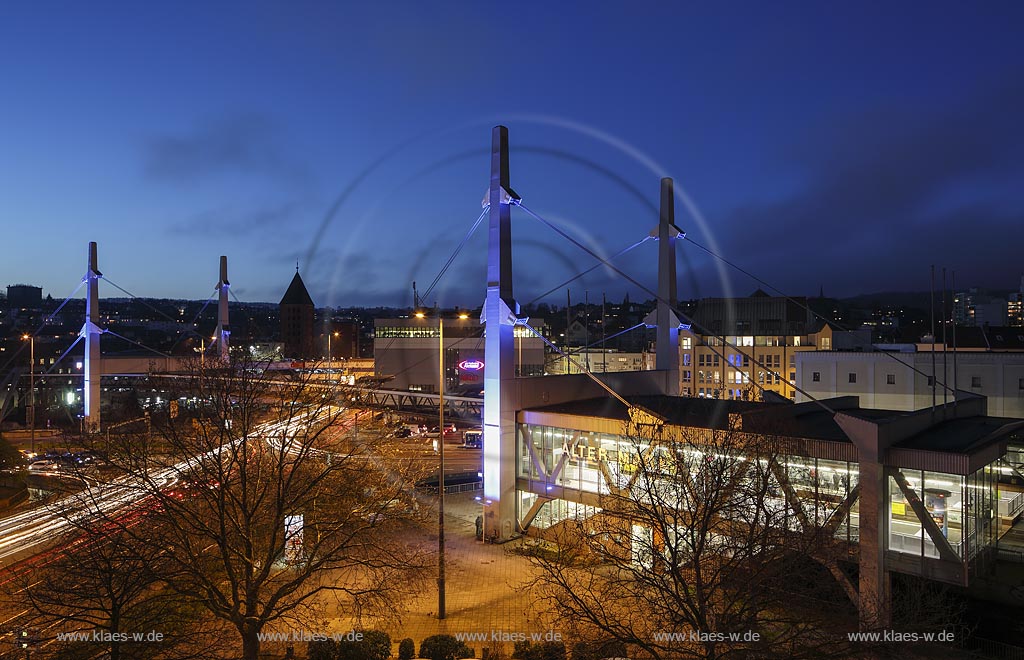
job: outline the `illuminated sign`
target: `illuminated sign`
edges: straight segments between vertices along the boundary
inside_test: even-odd
[[[480,360],[474,359],[468,359],[464,360],[458,364],[458,369],[466,371],[478,371],[484,368],[484,362]]]

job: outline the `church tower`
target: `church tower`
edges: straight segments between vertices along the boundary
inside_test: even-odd
[[[288,288],[280,302],[281,340],[284,345],[284,357],[296,359],[311,359],[315,357],[313,346],[314,304],[310,295],[296,267],[296,272]]]

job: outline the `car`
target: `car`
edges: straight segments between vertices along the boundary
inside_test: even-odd
[[[457,431],[454,424],[445,424],[444,437],[450,439],[456,437]],[[440,435],[439,426],[432,426],[426,434],[427,437],[435,438]]]
[[[407,427],[402,427],[397,429],[394,433],[394,437],[399,438],[407,438],[412,436],[412,431]]]

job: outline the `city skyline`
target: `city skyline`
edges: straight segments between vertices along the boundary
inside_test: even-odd
[[[98,241],[100,270],[113,282],[140,296],[206,299],[217,282],[217,256],[228,254],[233,292],[243,301],[277,301],[297,264],[318,306],[409,305],[414,279],[423,293],[477,217],[486,182],[490,126],[510,126],[512,185],[528,206],[601,253],[612,254],[644,237],[655,224],[659,176],[671,176],[701,217],[677,199],[676,221],[692,238],[793,296],[927,290],[929,263],[956,270],[959,285],[1013,289],[1021,275],[1012,235],[1024,216],[1024,196],[1016,186],[1022,137],[1014,122],[1024,108],[1023,64],[1013,29],[1022,10],[1008,3],[988,5],[986,14],[950,4],[846,13],[793,6],[726,11],[687,7],[522,9],[515,16],[468,6],[337,6],[311,3],[295,9],[266,4],[212,7],[66,7],[58,13],[11,6],[4,10],[2,60],[11,89],[0,174],[5,188],[0,207],[9,229],[1,284],[30,283],[63,300],[84,274],[86,243]],[[524,303],[591,265],[593,260],[521,212],[512,213],[516,296]],[[726,278],[695,245],[682,243],[680,298],[749,294],[758,284],[730,269]],[[473,237],[426,303],[477,306],[484,297],[483,230]],[[645,294],[600,268],[572,285],[574,300]],[[645,244],[615,263],[649,287],[654,287],[653,246]],[[564,289],[546,299],[562,304]]]

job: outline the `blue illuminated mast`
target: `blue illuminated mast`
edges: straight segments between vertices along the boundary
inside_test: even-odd
[[[485,508],[484,513],[484,537],[489,540],[505,540],[517,533],[515,493],[515,464],[516,446],[514,381],[514,326],[520,308],[513,298],[511,247],[511,205],[521,198],[510,188],[509,175],[508,132],[505,126],[495,126],[492,131],[491,176],[487,200],[489,211],[487,293],[482,318],[485,330],[484,386],[484,439],[483,448]]]
[[[100,336],[102,331],[99,327],[98,281],[102,276],[98,269],[97,242],[89,242],[87,273],[84,278],[87,284],[86,307],[86,318],[80,334],[85,340],[85,359],[83,397],[84,395],[84,428],[86,433],[92,434],[100,432],[100,415],[101,369]]]

